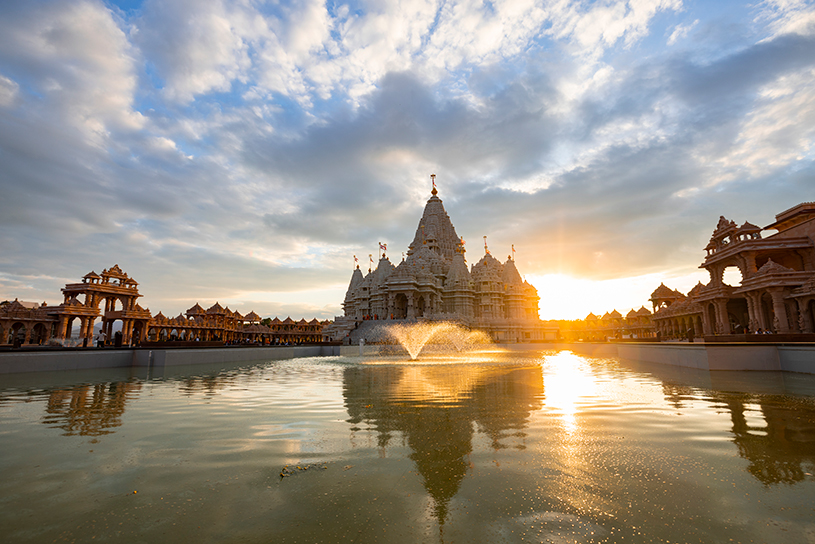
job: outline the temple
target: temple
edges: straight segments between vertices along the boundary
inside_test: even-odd
[[[362,320],[422,320],[453,321],[488,333],[494,341],[513,342],[530,342],[556,339],[557,329],[541,321],[538,314],[539,297],[536,289],[522,278],[511,255],[503,264],[491,255],[485,243],[485,255],[468,269],[465,257],[464,241],[458,235],[438,195],[434,180],[434,186],[405,258],[395,267],[383,251],[376,268],[364,276],[358,265],[354,271],[343,303],[344,316],[336,318],[333,326],[324,333],[325,337],[338,340],[350,338],[350,334]]]

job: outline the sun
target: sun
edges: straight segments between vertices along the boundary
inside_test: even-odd
[[[526,280],[537,288],[540,297],[539,314],[542,320],[573,319],[584,319],[590,312],[600,315],[615,309],[624,315],[630,310],[644,306],[650,310],[649,296],[661,282],[686,294],[698,281],[705,282],[709,280],[707,273],[702,270],[682,275],[674,275],[666,273],[657,273],[617,279],[595,280],[574,277],[562,274],[527,275]]]

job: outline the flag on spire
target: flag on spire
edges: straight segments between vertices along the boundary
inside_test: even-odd
[[[485,253],[488,254],[490,254],[487,243],[487,235],[483,236],[484,242]]]

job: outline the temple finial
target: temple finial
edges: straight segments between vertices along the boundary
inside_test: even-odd
[[[435,180],[436,174],[431,174],[432,188],[431,195],[436,196],[438,192],[436,186]]]

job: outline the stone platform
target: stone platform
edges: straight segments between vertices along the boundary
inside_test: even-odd
[[[657,343],[635,342],[615,342],[613,343],[561,343],[552,345],[559,349],[569,349],[576,353],[598,357],[616,357],[626,360],[708,370],[757,371],[779,371],[815,374],[815,343],[760,343],[756,342],[742,343],[697,343],[667,342]]]

